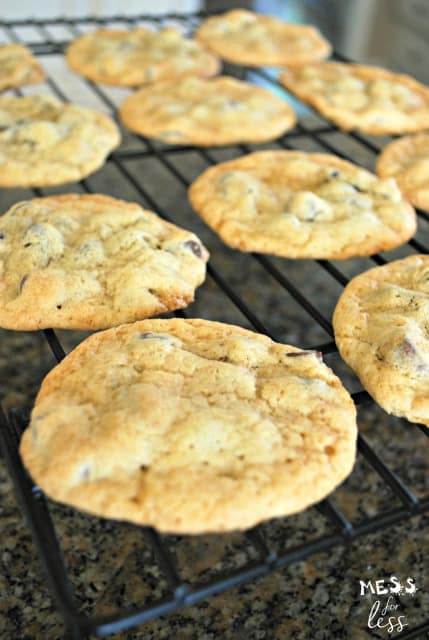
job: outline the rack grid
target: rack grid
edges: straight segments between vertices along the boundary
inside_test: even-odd
[[[141,528],[170,587],[170,596],[150,605],[119,611],[113,616],[89,617],[81,614],[77,606],[48,504],[40,489],[34,485],[22,466],[18,451],[19,440],[29,418],[21,411],[11,411],[7,416],[0,408],[0,442],[17,497],[28,523],[54,599],[64,618],[67,638],[82,639],[92,634],[102,637],[125,630],[204,599],[234,586],[240,585],[318,553],[346,544],[369,533],[386,529],[390,525],[429,511],[429,496],[419,497],[384,462],[361,433],[358,437],[358,452],[400,502],[400,506],[383,511],[354,523],[328,498],[315,507],[329,523],[334,532],[280,552],[273,550],[258,526],[244,534],[260,558],[242,568],[224,572],[214,579],[201,583],[185,583],[181,578],[172,556],[161,535],[151,528]],[[69,41],[81,33],[82,27],[97,27],[116,21],[132,26],[143,21],[157,26],[172,21],[179,24],[185,32],[191,32],[205,14],[199,13],[190,15],[172,14],[161,16],[111,16],[104,18],[89,17],[0,21],[0,28],[8,41],[23,42],[18,30],[30,27],[38,36],[38,41],[25,42],[37,56],[61,55]],[[207,166],[217,163],[213,149],[181,145],[175,146],[159,145],[150,139],[132,136],[141,145],[136,149],[114,151],[106,162],[115,167],[124,182],[132,186],[146,203],[165,219],[178,223],[126,166],[126,161],[132,159],[155,158],[172,178],[188,189],[190,182],[171,160],[177,154],[197,153]],[[252,259],[257,262],[269,278],[286,290],[311,319],[331,337],[330,341],[310,346],[326,354],[336,353],[331,324],[316,307],[275,264],[269,256],[252,253]],[[293,130],[276,141],[280,148],[290,149],[295,138],[310,140],[326,151],[354,161],[350,154],[332,145],[326,135],[338,132],[336,127],[319,116],[322,124],[310,127],[301,120]],[[217,287],[220,303],[226,297],[254,329],[275,338],[258,315],[228,281],[220,269],[208,263],[208,274]],[[287,96],[287,92],[269,70],[233,67],[233,74],[251,80],[257,78]],[[88,80],[82,80],[117,120],[116,107],[105,88]],[[340,285],[345,286],[349,279],[337,266],[326,260],[317,260],[316,264]],[[43,334],[56,360],[60,361],[66,353],[56,333],[49,328]],[[422,637],[429,629],[429,620],[396,635],[401,640]],[[373,155],[379,152],[377,144],[359,133],[351,132],[348,137]],[[46,81],[52,92],[62,100],[68,101],[57,80],[51,76]],[[352,394],[356,405],[373,402],[365,390]],[[408,244],[413,252],[427,253],[429,248],[414,238]],[[52,37],[52,29],[57,27],[67,31],[69,38],[64,40]],[[238,155],[253,151],[247,144],[233,146]],[[84,193],[94,192],[87,179],[79,182]],[[374,254],[370,259],[376,264],[386,264],[386,257]],[[424,211],[417,211],[421,220],[429,223],[429,214]],[[427,436],[429,431],[420,425],[413,425],[407,428],[419,429]],[[32,189],[35,196],[43,195],[42,189]],[[348,61],[337,52],[333,59]],[[176,315],[186,317],[186,311],[178,311]]]

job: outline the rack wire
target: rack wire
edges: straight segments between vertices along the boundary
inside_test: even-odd
[[[52,594],[65,622],[67,637],[81,640],[92,634],[102,637],[123,631],[202,600],[234,586],[240,585],[318,553],[346,544],[372,532],[383,530],[391,525],[429,510],[429,496],[417,496],[380,457],[362,434],[358,436],[358,452],[399,501],[400,505],[353,523],[328,497],[316,507],[329,524],[333,532],[280,552],[273,550],[260,527],[247,531],[245,535],[259,557],[241,568],[224,572],[209,581],[193,583],[184,582],[163,537],[151,528],[142,528],[169,586],[170,595],[147,606],[119,610],[113,615],[101,617],[87,617],[79,612],[48,503],[40,489],[34,485],[22,465],[18,451],[19,440],[29,418],[20,411],[13,411],[7,416],[0,408],[0,442],[19,502],[25,515],[47,577]],[[123,16],[67,18],[0,21],[0,28],[9,41],[21,42],[20,29],[31,27],[38,37],[38,41],[25,42],[36,55],[61,55],[69,41],[81,33],[82,26],[96,27],[117,21],[132,26],[143,21],[157,25],[172,21],[181,25],[184,31],[192,32],[203,14],[182,15],[169,14],[162,16]],[[177,222],[125,164],[128,159],[155,158],[172,178],[188,189],[190,182],[173,161],[175,154],[198,154],[208,167],[216,163],[215,149],[193,147],[189,145],[170,146],[158,144],[149,139],[132,136],[139,145],[136,149],[114,151],[106,162],[116,168],[124,182],[132,186],[146,203],[168,221]],[[252,258],[264,271],[267,277],[285,290],[314,322],[330,336],[330,341],[311,346],[327,354],[337,353],[330,322],[268,255],[252,254]],[[337,128],[319,116],[321,123],[312,127],[301,120],[293,130],[276,141],[280,148],[291,149],[295,138],[315,142],[322,149],[354,162],[350,154],[331,143],[326,136],[338,132]],[[276,338],[259,316],[230,283],[220,269],[215,267],[211,261],[208,265],[208,275],[216,285],[220,302],[227,298],[255,330]],[[234,73],[248,79],[258,79],[287,96],[287,92],[269,70],[234,67]],[[343,271],[327,260],[317,260],[317,265],[342,287],[350,281]],[[105,88],[84,79],[86,85],[116,118],[116,107]],[[65,355],[65,351],[55,331],[48,329],[43,334],[56,360],[60,361]],[[379,153],[378,145],[359,133],[351,132],[348,136],[371,154]],[[402,640],[421,637],[429,630],[429,620],[397,635]],[[67,97],[55,77],[48,77],[47,82],[54,94],[67,102]],[[414,238],[408,244],[413,252],[427,253],[429,248]],[[364,390],[352,394],[356,404],[373,402]],[[55,38],[51,32],[57,26],[69,33],[66,40]],[[252,150],[248,145],[243,144],[233,147],[239,156]],[[88,180],[81,180],[82,191],[89,193],[93,191]],[[376,264],[384,264],[387,258],[374,254],[370,259]],[[424,211],[417,211],[421,220],[429,223],[429,215]],[[407,428],[419,429],[428,436],[428,431],[418,424]],[[44,195],[41,189],[33,189],[35,196]],[[337,52],[334,59],[347,60]],[[186,318],[186,312],[182,311],[176,314]]]

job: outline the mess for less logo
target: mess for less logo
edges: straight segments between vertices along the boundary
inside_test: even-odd
[[[384,629],[390,634],[394,632],[401,632],[405,626],[408,626],[405,616],[400,614],[400,604],[396,601],[394,596],[402,595],[413,596],[417,590],[414,579],[409,577],[402,583],[396,576],[392,575],[389,579],[382,579],[374,581],[369,580],[366,582],[360,579],[360,595],[388,596],[387,597],[378,599],[373,603],[368,616],[368,628],[373,629]]]

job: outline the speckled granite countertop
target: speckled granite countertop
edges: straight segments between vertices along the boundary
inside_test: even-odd
[[[225,640],[256,639],[338,640],[395,637],[385,629],[368,629],[368,615],[377,597],[360,595],[359,580],[382,580],[394,575],[403,581],[411,576],[419,589],[414,596],[402,596],[397,614],[412,628],[424,620],[429,608],[427,577],[428,536],[427,517],[421,516],[359,539],[355,543],[312,557],[266,577],[115,637],[123,639]],[[54,519],[76,593],[84,613],[100,615],[112,613],[119,607],[148,603],[166,594],[167,586],[138,527],[83,515],[74,510],[52,504]],[[168,174],[155,158],[126,161],[127,170],[152,194],[174,221],[197,232],[211,252],[213,264],[279,340],[308,348],[331,339],[259,265],[253,257],[227,249],[190,210],[183,185]],[[0,637],[5,640],[62,639],[65,629],[52,601],[29,534],[19,510],[4,465],[0,461],[0,557]],[[359,428],[383,459],[420,496],[427,490],[427,445],[425,435],[404,421],[390,417],[370,403],[359,409]],[[5,409],[30,407],[42,379],[54,362],[42,335],[1,331],[0,348],[1,400]],[[256,553],[245,537],[238,534],[166,538],[184,580],[195,581],[214,577],[220,570],[242,567]],[[400,504],[360,455],[353,474],[334,495],[334,501],[353,522]],[[316,262],[279,260],[272,261],[305,295],[329,320],[341,288]],[[264,524],[262,530],[274,548],[281,550],[330,532],[329,524],[313,507],[302,514]],[[188,309],[189,315],[249,326],[245,318],[209,278],[197,293],[196,302]],[[125,183],[116,166],[110,163],[87,181],[94,190],[145,203],[130,184]],[[206,166],[199,153],[174,154],[169,158],[187,179],[194,179]],[[348,151],[357,161],[371,168],[374,160],[365,149],[341,134],[332,134],[329,143]],[[357,382],[335,354],[325,358],[352,391],[359,389]],[[31,197],[30,192],[6,190],[0,194],[1,211],[16,201]],[[349,276],[372,266],[371,260],[350,260],[339,267]],[[82,339],[83,333],[58,332],[68,350]],[[45,61],[62,79],[68,77],[60,59]],[[221,150],[212,153],[218,161],[236,156],[237,151]],[[304,149],[318,149],[303,138],[293,138],[293,146]],[[81,190],[77,184],[67,188],[43,190],[45,194]],[[122,149],[133,149],[137,143],[126,135]],[[428,240],[428,225],[420,224],[420,240]],[[395,258],[410,253],[410,247],[393,252]],[[123,93],[110,89],[112,97],[119,101]],[[79,101],[93,107],[93,96]],[[74,78],[68,88],[70,94],[78,80]]]

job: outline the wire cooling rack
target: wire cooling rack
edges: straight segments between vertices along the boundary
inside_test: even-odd
[[[28,523],[56,603],[64,618],[67,637],[81,639],[93,634],[102,637],[123,631],[202,600],[227,589],[250,581],[313,555],[350,542],[369,533],[386,529],[393,524],[429,510],[429,496],[419,496],[388,467],[361,433],[358,438],[358,451],[378,476],[381,482],[397,499],[399,505],[353,523],[328,497],[315,507],[328,522],[333,532],[280,552],[273,549],[259,526],[245,533],[258,558],[240,569],[226,570],[210,581],[194,583],[184,582],[164,538],[151,528],[141,528],[169,585],[169,596],[149,605],[119,610],[113,616],[91,617],[82,614],[78,609],[49,506],[39,488],[34,485],[22,466],[18,452],[18,444],[28,418],[17,410],[7,416],[0,409],[0,440],[17,496]],[[26,42],[38,56],[61,55],[69,42],[85,30],[112,23],[130,26],[143,23],[147,25],[176,24],[186,32],[192,32],[203,14],[181,15],[170,14],[161,17],[145,16],[113,16],[106,18],[60,18],[47,21],[33,20],[0,22],[0,30],[5,41]],[[177,166],[173,158],[178,155],[196,154],[208,166],[216,163],[215,149],[161,145],[149,139],[132,136],[133,149],[118,149],[109,158],[106,166],[114,166],[121,180],[117,195],[121,197],[121,187],[131,186],[148,206],[170,221],[180,224],[160,202],[160,194],[169,184],[160,184],[156,195],[145,186],[146,182],[135,175],[127,165],[127,161],[153,157],[163,168],[170,179],[187,188],[191,182]],[[257,262],[268,280],[275,282],[289,294],[309,317],[309,321],[319,326],[330,338],[327,342],[305,346],[319,349],[326,355],[336,352],[331,324],[314,303],[277,265],[274,259],[264,255],[252,254],[252,260]],[[277,148],[296,148],[295,140],[355,161],[354,154],[332,143],[332,135],[340,132],[331,124],[318,117],[317,124],[310,125],[301,119],[294,129],[276,141]],[[220,306],[228,299],[255,330],[276,338],[254,309],[211,261],[208,266],[208,275],[216,286]],[[267,86],[277,93],[288,95],[271,71],[231,67],[227,68],[235,75]],[[117,107],[108,90],[87,80],[81,80],[115,118]],[[349,281],[342,268],[326,260],[317,260],[316,265],[338,284],[344,287]],[[372,157],[380,151],[375,141],[352,131],[347,138]],[[64,357],[65,351],[56,333],[50,329],[42,332],[58,362]],[[429,620],[395,636],[404,640],[423,636],[429,629]],[[68,100],[57,77],[53,74],[46,80],[50,90],[62,100]],[[428,253],[428,248],[414,238],[408,244],[410,252]],[[352,394],[356,405],[372,402],[365,390]],[[236,157],[254,149],[244,144],[232,147]],[[87,193],[94,192],[89,180],[81,180],[80,189]],[[369,259],[376,264],[383,264],[388,260],[380,255],[374,255]],[[425,224],[429,223],[429,214],[418,210],[419,219]],[[407,429],[419,429],[428,436],[428,431],[418,425],[406,425]],[[33,189],[34,196],[45,195],[41,189]],[[345,60],[343,56],[335,53],[334,59]],[[180,311],[176,315],[186,317],[186,312]]]

